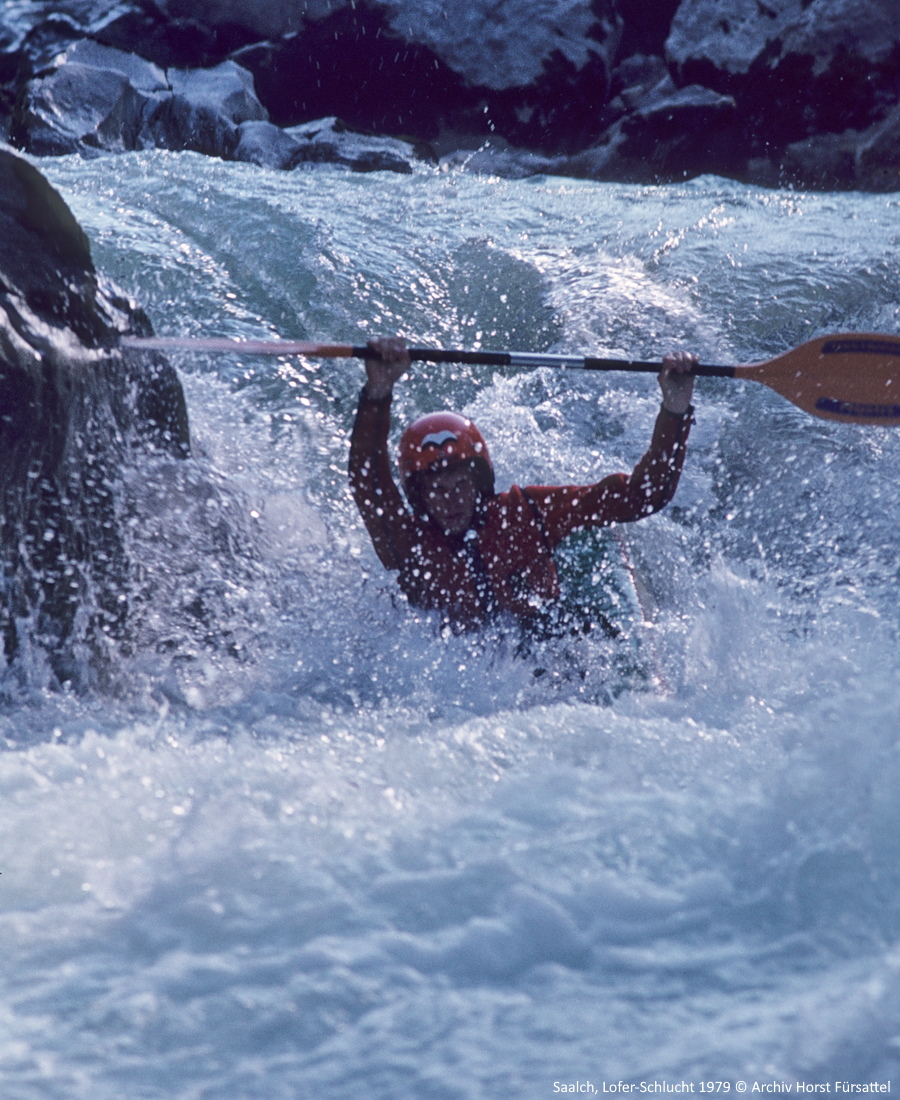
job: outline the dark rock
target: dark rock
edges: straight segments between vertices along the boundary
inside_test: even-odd
[[[825,134],[813,136],[788,146],[780,157],[779,183],[803,189],[860,189],[870,191],[900,191],[900,108],[896,108],[887,118],[863,131],[848,130],[841,134]]]
[[[67,13],[65,3],[55,6],[40,2],[30,3],[14,0],[4,5],[0,14],[0,116],[11,117],[20,91],[36,74],[51,65],[56,57],[86,35],[83,19],[85,15],[91,18],[108,14],[103,6],[98,10],[92,5],[69,5],[82,10]]]
[[[271,124],[255,93],[252,74],[231,60],[206,70],[164,70],[142,59],[83,38],[58,57],[52,70],[30,82],[15,124],[16,139],[27,151],[40,155],[123,150],[157,147],[182,149],[279,168],[293,168],[302,163],[338,163],[357,171],[387,170],[408,173],[417,155],[413,146],[401,140],[356,133],[333,117],[284,130]]]
[[[355,171],[363,172],[385,170],[406,174],[410,173],[416,156],[413,145],[400,140],[363,134],[351,130],[339,119],[328,118],[288,128],[285,132],[296,144],[288,166],[292,168],[308,163],[330,163],[341,164]]]
[[[634,55],[619,63],[613,73],[610,90],[610,99],[604,107],[601,116],[606,130],[626,115],[651,102],[673,93],[677,90],[666,64],[661,57],[650,55]]]
[[[247,121],[238,128],[239,139],[234,158],[271,168],[292,169],[305,164],[339,164],[358,172],[385,170],[407,174],[411,172],[413,162],[417,159],[414,147],[408,143],[387,137],[380,137],[353,132],[341,120],[331,117],[285,129],[263,121]]]
[[[681,0],[620,0],[618,5],[624,26],[619,56],[627,57],[637,54],[662,56],[666,40],[669,35],[673,18]]]
[[[249,162],[262,167],[278,169],[288,169],[293,167],[293,159],[298,147],[298,142],[281,128],[266,120],[251,120],[243,123],[238,127],[238,141],[234,153],[234,160]]]
[[[501,140],[496,139],[474,150],[459,150],[442,158],[440,162],[441,168],[447,170],[455,169],[485,175],[492,175],[507,179],[522,179],[541,174],[550,174],[558,169],[559,159],[550,158],[512,147]]]
[[[895,0],[502,0],[470,0],[450,6],[444,0],[175,0],[9,0],[0,10],[0,131],[34,152],[117,150],[157,144],[277,166],[290,165],[297,139],[299,163],[331,161],[354,167],[402,170],[391,149],[349,155],[333,142],[280,135],[263,122],[287,128],[329,117],[342,118],[351,131],[429,143],[452,163],[513,176],[571,163],[573,171],[601,178],[672,179],[715,171],[745,179],[771,179],[881,189],[895,181],[888,119],[900,102],[900,7]],[[177,89],[170,96],[142,87],[122,68],[72,51],[86,39],[159,64]],[[244,81],[221,69],[227,57],[254,75],[255,91]],[[233,100],[219,111],[216,97]],[[69,72],[56,59],[67,56]]]
[[[425,45],[485,101],[485,119],[491,131],[518,145],[549,152],[582,147],[600,132],[595,120],[607,97],[610,76],[620,44],[623,23],[613,0],[559,0],[537,4],[530,0],[479,0],[458,6],[450,19],[443,0],[395,0],[387,6],[392,27],[408,41]]]
[[[172,95],[160,103],[148,123],[147,129],[157,145],[171,149],[189,149],[209,155],[231,159],[241,138],[237,128],[246,121],[268,121],[267,112],[256,97],[251,74],[233,61],[226,61],[211,69],[199,70],[169,70]]]
[[[706,173],[730,174],[741,160],[739,150],[735,148],[735,101],[698,85],[678,89],[665,77],[656,85],[622,90],[621,98],[632,110],[613,125],[600,143],[558,164],[557,168],[562,174],[585,178],[640,182],[668,182]]]
[[[285,127],[334,115],[343,119],[356,130],[411,136],[426,140],[438,134],[440,116],[450,105],[456,114],[474,112],[478,98],[459,75],[451,71],[429,48],[407,42],[391,29],[383,13],[362,7],[357,10],[347,8],[311,25],[303,34],[294,34],[280,40],[251,46],[233,56],[253,73],[258,94],[274,122]],[[483,116],[477,123],[484,126]]]
[[[855,162],[859,133],[855,131],[849,131],[842,134],[819,134],[791,144],[779,155],[779,185],[803,189],[848,189],[854,187],[856,180]]]
[[[93,267],[87,239],[60,196],[30,163],[6,147],[0,147],[0,229],[5,244],[0,257],[0,564],[5,582],[0,590],[0,634],[7,663],[38,646],[44,649],[60,682],[90,675],[85,657],[100,661],[113,640],[122,636],[128,607],[128,572],[116,491],[123,469],[137,451],[184,458],[190,447],[185,402],[176,374],[160,355],[120,354],[116,345],[122,333],[149,334],[147,317]]]
[[[157,66],[138,57],[86,39],[78,42],[57,59],[53,69],[29,83],[12,127],[15,140],[27,150],[38,155],[97,151],[123,151],[158,146],[171,149],[190,149],[210,155],[230,157],[239,143],[238,125],[249,120],[266,120],[266,112],[254,94],[252,75],[230,60],[207,70],[170,70],[167,74]]]
[[[168,18],[155,6],[143,5],[117,14],[89,32],[99,43],[123,50],[134,50],[142,57],[164,68],[209,68],[225,60],[230,54],[256,40],[258,36],[241,24],[227,24],[209,27],[193,18]]]
[[[244,27],[225,24],[207,26],[189,17],[169,17],[154,3],[131,0],[115,3],[80,3],[76,0],[60,0],[59,4],[33,3],[8,3],[0,17],[0,82],[16,75],[21,82],[30,79],[78,40],[91,39],[103,45],[139,56],[164,68],[210,67],[226,59],[229,54],[260,37]]]
[[[309,19],[297,33],[241,51],[235,58],[254,73],[260,98],[277,124],[288,125],[335,113],[356,129],[433,141],[445,128],[488,137],[497,133],[513,143],[551,150],[582,146],[602,131],[596,118],[605,101],[622,25],[611,0],[563,0],[536,8],[530,0],[474,0],[447,18],[445,4],[420,0],[358,0],[353,4],[336,5],[325,18]]]
[[[307,19],[317,19],[327,15],[335,8],[347,5],[348,0],[276,0],[254,0],[253,4],[245,0],[156,0],[157,7],[170,19],[186,19],[195,20],[212,29],[240,26],[245,33],[250,34],[258,40],[282,37],[295,32],[303,26]]]
[[[20,42],[31,30],[50,19],[62,17],[83,28],[93,28],[127,9],[138,6],[141,0],[6,0],[2,9],[2,35],[14,42]]]
[[[17,48],[10,56],[19,76],[27,79],[52,64],[55,58],[84,36],[83,28],[63,16],[56,16],[43,21],[28,32],[19,43]]]
[[[76,0],[62,0],[58,3],[36,0],[32,3],[15,2],[5,4],[0,20],[0,46],[7,66],[13,67],[20,82],[27,81],[53,62],[57,55],[64,52],[75,42],[90,36],[102,42],[101,36],[108,24],[141,10],[139,0],[116,2],[80,2]],[[134,48],[133,43],[124,47],[128,53]]]
[[[160,6],[168,15],[195,18],[209,26],[242,23],[259,39],[273,41],[305,37],[334,55],[333,35],[337,32],[340,45],[353,53],[356,40],[368,46],[366,53],[379,52],[380,39],[387,38],[389,47],[419,45],[460,77],[467,87],[500,90],[534,85],[557,54],[579,72],[595,56],[602,57],[610,70],[622,28],[616,5],[604,0],[498,0],[473,0],[450,7],[445,0],[306,0],[301,5],[292,0],[271,0],[250,5],[238,0],[160,0]],[[403,69],[386,49],[379,54],[402,81]]]
[[[773,0],[752,4],[739,0],[683,0],[674,18],[665,50],[679,83],[695,81],[736,98],[752,154],[765,155],[818,133],[841,133],[849,129],[864,129],[885,116],[900,97],[900,7],[895,0]]]
[[[93,149],[120,151],[152,144],[144,135],[146,121],[163,100],[170,96],[165,74],[154,65],[134,56],[84,40],[72,46],[49,73],[30,82],[14,125],[15,139],[30,152],[38,155],[71,153]]]
[[[641,54],[634,54],[627,57],[617,65],[612,74],[610,93],[614,98],[628,92],[629,107],[635,106],[632,102],[638,95],[645,96],[651,93],[657,87],[674,90],[675,86],[667,65],[661,56]]]
[[[116,72],[124,76],[137,91],[151,96],[167,92],[169,88],[165,70],[133,53],[108,47],[90,39],[82,39],[70,47],[55,63],[58,68],[66,65],[77,64],[102,70]]]
[[[772,0],[751,6],[735,0],[684,0],[675,16],[666,49],[678,79],[695,79],[736,99],[742,142],[749,161],[742,178],[806,188],[856,188],[880,190],[899,186],[894,126],[890,121],[900,99],[900,8],[894,0]]]
[[[862,134],[856,148],[855,159],[856,185],[874,191],[900,191],[900,107],[896,107],[885,119]]]

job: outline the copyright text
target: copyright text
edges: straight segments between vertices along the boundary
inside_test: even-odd
[[[854,1082],[846,1080],[819,1082],[772,1080],[768,1081],[716,1080],[688,1081],[684,1080],[606,1081],[593,1081],[589,1079],[579,1079],[572,1081],[553,1081],[552,1090],[554,1094],[639,1094],[728,1094],[733,1092],[740,1094],[773,1094],[777,1093],[798,1094],[805,1099],[807,1095],[824,1093],[843,1095],[892,1092],[892,1080]]]

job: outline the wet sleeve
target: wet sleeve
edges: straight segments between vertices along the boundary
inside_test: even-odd
[[[672,498],[676,489],[684,460],[687,439],[693,419],[693,407],[680,416],[661,408],[656,421],[650,447],[629,475],[622,473],[612,474],[591,486],[529,487],[527,493],[538,509],[547,538],[554,546],[568,535],[584,528],[638,520],[662,509]]]
[[[388,446],[390,423],[391,398],[372,400],[362,391],[351,436],[349,466],[350,488],[380,561],[387,569],[399,569],[410,550],[413,538],[413,521],[391,474]]]

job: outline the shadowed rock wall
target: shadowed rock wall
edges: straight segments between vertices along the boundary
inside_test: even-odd
[[[452,156],[452,162],[517,176],[545,170],[602,179],[666,181],[712,171],[759,183],[883,189],[899,188],[900,7],[895,0],[629,0],[299,0],[251,4],[236,0],[63,0],[58,4],[12,0],[0,13],[0,108],[14,143],[36,153],[111,151],[156,146],[184,148],[286,168],[331,158],[352,168],[408,170],[416,158]],[[312,152],[305,136],[284,132],[328,118],[331,137]],[[407,142],[372,157],[373,134]],[[356,158],[349,136],[353,134],[368,136],[367,157]]]

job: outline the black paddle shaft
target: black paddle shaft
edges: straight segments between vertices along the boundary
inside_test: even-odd
[[[649,373],[658,373],[662,368],[662,363],[615,359],[585,357],[547,353],[528,353],[479,350],[408,348],[410,361],[525,368],[546,367],[570,369],[605,371],[627,371]],[[735,377],[736,368],[727,366],[698,365],[690,372],[696,375],[711,377]],[[378,358],[377,352],[373,348],[360,346],[352,349],[353,356],[359,358]]]

